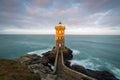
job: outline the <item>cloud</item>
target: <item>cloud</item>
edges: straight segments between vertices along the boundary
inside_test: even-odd
[[[43,7],[48,7],[52,5],[54,3],[52,2],[56,0],[30,0],[30,2],[31,4]]]
[[[75,0],[82,5],[80,6],[84,8],[85,8],[88,13],[88,10],[91,14],[92,13],[104,11],[111,9],[118,8],[119,7],[120,8],[119,2],[120,4],[120,0]]]
[[[95,22],[92,24],[99,25],[100,25],[100,23],[103,19],[105,17],[108,15],[110,15],[108,14],[112,11],[111,10],[107,10],[109,11],[97,13],[90,15],[90,19],[89,17],[90,21],[91,21]]]
[[[6,0],[0,0],[0,11],[5,12],[14,12],[18,13],[22,11],[23,10],[24,10],[23,6],[22,5],[22,0],[21,1],[17,0],[8,0],[10,1]]]
[[[0,32],[6,32],[5,30],[12,32],[12,31],[8,29],[12,29],[14,30],[18,29],[23,31],[25,29],[24,33],[28,29],[33,29],[31,30],[38,29],[50,30],[54,29],[54,26],[60,21],[62,21],[64,25],[66,25],[68,30],[74,29],[74,33],[75,29],[84,28],[95,28],[110,29],[108,30],[114,29],[117,33],[117,29],[119,29],[120,25],[120,13],[119,8],[120,10],[119,0],[8,0],[0,0]],[[103,33],[102,30],[101,32]]]

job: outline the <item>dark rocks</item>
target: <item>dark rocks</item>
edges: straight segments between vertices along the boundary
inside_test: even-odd
[[[47,60],[47,63],[49,63],[53,65],[54,65],[54,63],[56,55],[54,51],[48,51],[48,52],[41,54],[43,55],[42,59]]]
[[[67,67],[71,67],[71,65],[69,64],[72,64],[68,61],[65,61],[64,63]]]
[[[41,78],[45,78],[48,74],[52,72],[51,65],[54,65],[55,60],[56,56],[56,51],[54,46],[52,50],[42,54],[43,56],[42,57],[35,54],[27,54],[23,56],[21,56],[18,60],[19,62],[24,64],[28,66],[29,69],[35,73],[40,75]],[[70,60],[73,58],[72,51],[71,49],[70,51],[70,49],[66,47],[64,51],[64,56],[66,64],[66,65],[70,66],[70,63],[67,61]]]
[[[65,61],[66,60],[72,60],[73,59],[72,50],[66,47],[65,48],[65,49],[63,53]]]
[[[114,75],[107,71],[95,71],[88,69],[86,69],[87,73],[87,75],[91,76],[99,80],[118,80]]]
[[[30,55],[32,54],[27,54],[23,56],[21,56],[18,60],[18,61],[27,65],[34,64],[42,63],[41,62],[41,57],[35,54]]]
[[[84,67],[80,65],[75,64],[71,66],[71,68],[77,71],[92,77],[98,80],[118,80],[114,75],[107,71],[96,71],[84,68]]]
[[[23,56],[18,59],[18,61],[22,63],[27,65],[31,71],[32,71],[37,74],[39,74],[41,78],[46,78],[47,75],[52,72],[51,65],[53,66],[55,61],[56,55],[56,51],[54,46],[52,50],[42,54],[43,55],[42,57],[35,54],[32,55],[28,54]],[[72,69],[87,75],[94,78],[98,80],[118,80],[116,77],[107,71],[96,71],[88,69],[87,69],[84,67],[80,65],[76,64],[75,64],[71,66],[69,60],[72,60],[73,56],[72,54],[72,50],[68,49],[70,48],[65,47],[64,52],[63,50],[64,56],[65,65]]]
[[[47,77],[47,73],[48,75],[51,71],[49,68],[49,67],[42,65],[44,64],[38,63],[40,64],[34,64],[28,65],[28,66],[31,70],[32,71],[37,74],[39,74],[41,78],[43,78]]]
[[[54,65],[55,57],[56,59],[56,53],[55,48],[54,46],[52,50],[42,54],[44,56],[41,58],[47,60],[47,62],[53,65]],[[70,48],[65,47],[64,52],[63,50],[64,56],[65,61],[72,60],[73,56],[72,54],[72,50],[68,49]]]
[[[82,66],[75,64],[71,66],[71,68],[79,72],[86,74],[86,69]]]
[[[45,59],[44,59],[41,57],[35,54],[30,55],[32,54],[26,54],[28,55],[21,56],[18,60],[19,62],[24,64],[28,66],[29,69],[33,72],[37,74],[40,74],[38,75],[42,78],[44,78],[51,72],[52,72],[49,65],[48,66],[48,61]]]

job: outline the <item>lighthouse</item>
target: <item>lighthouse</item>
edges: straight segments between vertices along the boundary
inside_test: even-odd
[[[61,24],[63,23],[59,22],[59,24],[55,26],[56,33],[55,37],[56,41],[56,49],[60,48],[63,49],[65,48],[65,40],[64,42],[65,38],[65,26]]]

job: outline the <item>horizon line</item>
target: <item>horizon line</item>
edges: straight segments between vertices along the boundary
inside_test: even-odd
[[[14,34],[10,33],[12,34],[3,33],[1,34],[0,35],[56,35],[54,34],[19,34],[21,33],[17,34],[12,33]],[[120,35],[120,34],[64,34],[67,35]]]

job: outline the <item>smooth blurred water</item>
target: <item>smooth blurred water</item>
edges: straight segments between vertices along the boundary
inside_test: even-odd
[[[115,36],[111,35],[112,36],[108,35],[67,35],[65,38],[65,42],[66,46],[73,50],[74,59],[71,61],[73,65],[75,63],[80,64],[86,67],[87,68],[95,70],[105,70],[109,71],[114,74],[119,78],[120,78],[120,36],[118,35]],[[14,59],[20,57],[20,56],[28,53],[29,54],[33,54],[35,53],[41,55],[41,53],[42,53],[51,49],[55,44],[55,39],[54,35],[0,35],[0,58],[9,58]]]

